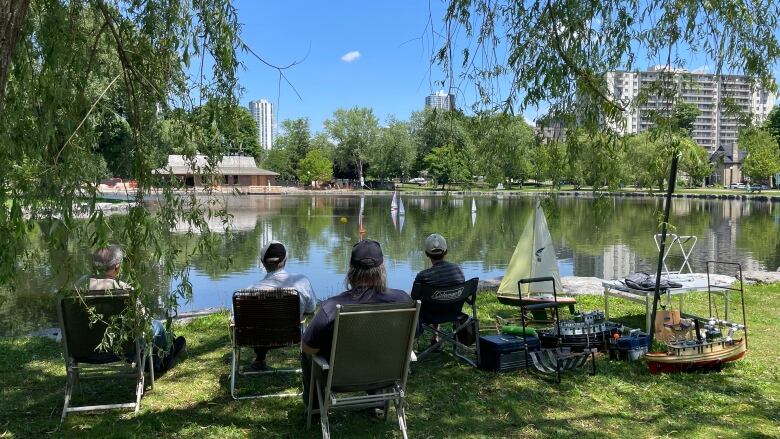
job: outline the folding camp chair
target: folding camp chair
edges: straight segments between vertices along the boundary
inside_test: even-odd
[[[479,322],[477,316],[476,298],[479,279],[473,278],[463,283],[447,286],[434,286],[421,283],[414,283],[411,294],[413,299],[419,299],[422,303],[419,321],[422,329],[421,338],[426,331],[439,339],[417,355],[418,360],[442,346],[445,342],[452,343],[454,355],[476,368],[479,363]],[[468,330],[470,325],[474,328],[474,348],[467,346],[459,341],[460,334]],[[475,361],[459,353],[459,349],[474,350]],[[452,323],[452,331],[436,327],[445,323]],[[471,315],[462,313],[464,303],[470,305]]]
[[[243,289],[233,293],[233,315],[231,323],[232,350],[231,395],[235,399],[300,396],[300,393],[261,394],[248,396],[237,396],[235,383],[237,374],[246,375],[261,375],[281,373],[300,373],[302,369],[275,369],[264,371],[239,371],[239,366],[242,347],[250,347],[275,348],[300,345],[302,329],[300,318],[300,297],[296,290],[288,288],[276,289]]]
[[[125,355],[118,355],[113,352],[99,352],[98,348],[110,323],[121,318],[122,312],[130,306],[130,296],[125,290],[109,290],[98,294],[64,298],[59,301],[58,314],[62,335],[67,378],[61,422],[65,419],[68,413],[114,409],[131,408],[138,413],[144,389],[145,379],[144,373],[148,363],[151,388],[154,389],[154,372],[151,359],[152,343],[143,343],[140,337],[123,346],[123,352],[135,351],[131,363]],[[70,406],[73,388],[80,380],[104,378],[114,378],[119,376],[136,377],[135,402],[113,404],[78,406]],[[90,315],[98,316],[98,320],[93,323]]]
[[[384,405],[386,421],[391,401],[395,407],[399,426],[403,437],[407,438],[405,411],[406,397],[406,384],[420,305],[419,301],[402,303],[355,305],[337,305],[333,334],[333,340],[329,360],[319,355],[313,355],[307,409],[307,428],[311,425],[312,415],[319,413],[323,439],[330,439],[328,415],[331,410],[368,408]],[[319,404],[317,409],[313,408],[315,393]]]

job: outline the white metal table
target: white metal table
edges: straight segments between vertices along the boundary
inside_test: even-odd
[[[646,331],[650,333],[652,322],[651,323],[654,291],[640,290],[630,288],[618,280],[606,280],[601,283],[604,288],[605,318],[609,320],[609,296],[622,298],[637,303],[644,303],[646,312]],[[682,314],[683,311],[685,294],[696,292],[708,292],[708,285],[706,279],[692,279],[688,280],[682,279],[671,279],[681,284],[683,287],[663,289],[662,293],[665,297],[667,310],[671,304],[672,297],[676,295],[679,299],[679,309]],[[730,302],[729,291],[724,289],[718,288],[721,285],[713,285],[712,289],[712,293],[722,295],[725,302],[724,319],[728,321]],[[721,286],[728,287],[728,283]]]

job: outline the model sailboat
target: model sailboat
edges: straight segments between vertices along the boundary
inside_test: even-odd
[[[398,208],[399,214],[400,215],[405,215],[405,210],[402,198],[401,199],[400,194],[398,198],[399,202]]]
[[[395,211],[398,210],[397,194],[394,190],[393,195],[391,202],[391,211]]]
[[[541,277],[553,277],[557,291],[562,293],[562,286],[553,244],[552,240],[541,204],[537,202],[535,209],[529,215],[519,240],[498,290],[498,298],[501,303],[519,305],[518,282],[521,279]],[[522,285],[522,296],[526,299],[533,299],[528,295],[553,294],[551,282],[538,282]]]

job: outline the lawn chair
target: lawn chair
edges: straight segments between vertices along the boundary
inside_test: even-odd
[[[384,405],[384,414],[387,421],[391,401],[395,407],[399,425],[403,437],[407,438],[405,411],[406,397],[406,384],[420,305],[420,301],[400,303],[357,305],[337,305],[330,360],[318,355],[313,355],[307,409],[307,429],[311,424],[312,416],[319,413],[323,439],[330,439],[328,415],[331,410],[369,408]],[[315,393],[319,404],[319,409],[313,409]]]
[[[118,318],[130,305],[130,296],[125,290],[111,290],[91,295],[64,298],[59,301],[58,313],[62,335],[67,378],[61,422],[65,419],[68,413],[130,408],[137,414],[139,410],[141,398],[144,392],[145,376],[144,372],[148,362],[151,388],[154,389],[154,372],[151,359],[151,343],[144,344],[141,338],[137,338],[123,347],[124,352],[134,351],[132,362],[125,356],[110,352],[101,352],[97,350],[111,321]],[[135,401],[130,403],[78,406],[70,405],[73,388],[82,379],[115,378],[121,376],[136,377]],[[92,309],[99,318],[98,322],[92,323],[87,307]]]
[[[283,373],[300,373],[302,369],[276,369],[264,371],[239,371],[241,348],[246,347],[275,348],[300,345],[302,329],[300,318],[300,297],[296,290],[288,288],[278,288],[276,289],[243,289],[233,293],[233,316],[230,324],[232,345],[231,396],[235,399],[300,396],[300,393],[284,393],[237,396],[235,383],[237,374],[244,375],[261,375]]]
[[[422,329],[421,337],[428,332],[440,339],[418,354],[416,358],[420,359],[441,347],[445,342],[452,343],[454,355],[476,368],[479,363],[479,322],[477,316],[476,298],[479,279],[473,278],[463,283],[447,286],[436,286],[420,283],[414,283],[411,294],[413,299],[419,299],[422,303],[419,321]],[[473,324],[475,339],[473,349],[458,340],[460,333],[465,332]],[[459,349],[474,350],[475,361],[459,353]],[[436,326],[445,323],[452,323],[453,327],[452,331],[442,330]],[[471,315],[461,312],[465,303],[471,306]],[[466,315],[465,319],[460,316]]]

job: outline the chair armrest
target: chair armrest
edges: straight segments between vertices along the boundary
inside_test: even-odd
[[[321,370],[329,370],[329,364],[327,360],[323,357],[317,355],[313,355],[312,358],[313,363],[317,365]]]

